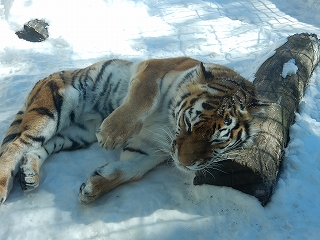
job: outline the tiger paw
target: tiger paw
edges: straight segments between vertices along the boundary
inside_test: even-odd
[[[38,187],[39,185],[39,173],[38,158],[39,157],[32,154],[26,154],[20,167],[20,185],[23,191],[30,191]]]
[[[98,169],[97,171],[93,172],[89,179],[88,179],[86,183],[84,183],[81,185],[78,197],[79,202],[83,204],[87,204],[92,202],[100,196],[108,192],[116,187],[122,183],[122,180],[120,172],[116,170],[112,173],[107,175],[109,176],[107,177],[102,177]]]
[[[134,134],[139,132],[142,127],[142,122],[131,119],[125,118],[120,114],[119,115],[116,111],[105,119],[96,133],[96,135],[99,145],[106,149],[112,149],[116,148],[120,146]]]

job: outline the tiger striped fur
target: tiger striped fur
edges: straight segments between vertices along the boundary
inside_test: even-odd
[[[232,70],[216,64],[205,64],[190,58],[182,57],[167,59],[153,59],[134,63],[122,60],[112,60],[100,62],[83,69],[57,72],[41,80],[34,86],[25,103],[14,119],[3,141],[0,151],[0,203],[5,201],[12,187],[14,177],[18,172],[22,189],[27,191],[38,187],[40,168],[44,161],[52,154],[60,151],[85,147],[96,141],[105,149],[121,148],[120,160],[97,168],[80,188],[78,199],[82,203],[88,203],[121,184],[138,179],[155,166],[171,158],[179,168],[187,170],[201,170],[220,160],[223,153],[233,148],[240,147],[249,142],[256,132],[252,119],[264,104],[258,100],[253,85]]]

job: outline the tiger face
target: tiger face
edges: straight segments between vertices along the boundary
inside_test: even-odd
[[[184,86],[186,88],[179,95],[174,113],[176,128],[175,139],[172,143],[171,155],[178,168],[186,170],[192,170],[197,171],[211,166],[223,159],[223,154],[232,149],[248,145],[253,137],[257,130],[252,123],[253,118],[266,104],[256,99],[256,95],[252,83],[247,81],[231,70],[221,75],[221,69],[214,69],[209,72],[196,74],[200,79]],[[206,71],[203,65],[199,71]],[[220,77],[217,73],[216,72],[220,73]]]

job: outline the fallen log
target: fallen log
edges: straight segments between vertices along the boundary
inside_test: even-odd
[[[260,116],[255,118],[254,122],[260,130],[255,138],[252,147],[245,149],[235,149],[225,154],[225,160],[220,162],[219,169],[211,168],[204,172],[198,171],[194,179],[194,185],[208,184],[220,186],[228,186],[254,196],[258,198],[263,206],[267,204],[271,196],[275,186],[284,155],[284,150],[288,143],[289,139],[289,128],[294,123],[295,113],[298,109],[299,104],[313,72],[319,62],[320,41],[315,34],[309,34],[303,33],[290,36],[285,44],[277,49],[275,54],[264,62],[257,72],[254,84],[261,100],[271,103]],[[297,72],[291,72],[291,77],[282,71],[285,63],[294,64],[297,68]]]

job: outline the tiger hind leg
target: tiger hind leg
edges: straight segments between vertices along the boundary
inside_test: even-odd
[[[17,114],[8,131],[2,143],[0,151],[0,203],[3,203],[6,199],[11,189],[13,184],[13,180],[17,173],[19,169],[20,163],[22,158],[25,153],[35,149],[40,148],[43,143],[54,134],[55,124],[53,120],[48,118],[47,116],[43,116],[34,121],[32,116],[35,112],[27,112],[25,105]]]
[[[63,150],[72,150],[87,147],[92,143],[96,141],[95,133],[96,129],[96,125],[100,125],[93,120],[92,120],[82,124],[78,123],[73,125],[56,135],[46,143],[40,148],[32,151],[25,154],[20,167],[20,185],[23,191],[31,191],[39,186],[40,174],[40,167],[44,162],[51,154],[59,152]]]

